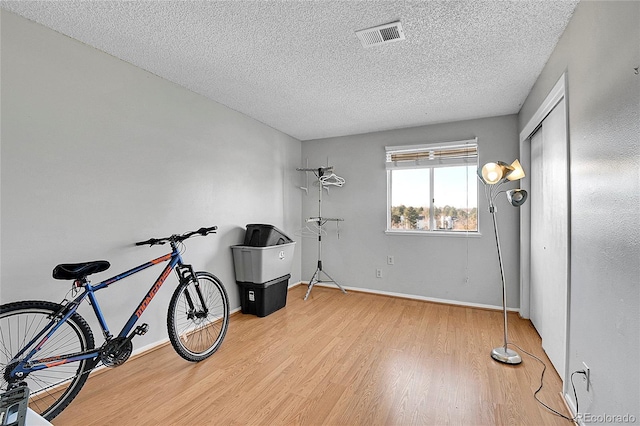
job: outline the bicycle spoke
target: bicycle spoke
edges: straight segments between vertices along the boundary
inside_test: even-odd
[[[31,302],[14,302],[0,307],[0,325],[2,329],[0,333],[0,369],[4,370],[8,364],[22,351],[18,359],[24,359],[33,348],[24,348],[33,338],[41,333],[43,328],[48,325],[62,306],[49,302],[29,301]],[[71,402],[86,380],[87,366],[86,360],[49,366],[40,370],[31,372],[23,378],[30,390],[30,408],[50,421]],[[88,325],[78,314],[74,314],[59,327],[50,338],[44,342],[31,361],[44,360],[48,358],[59,358],[93,348],[93,336]],[[3,375],[2,388],[6,388],[8,384]],[[31,344],[40,344],[39,340]]]
[[[183,284],[176,290],[170,304],[168,323],[170,339],[175,349],[183,358],[193,361],[199,361],[209,356],[217,350],[225,336],[228,325],[228,299],[223,286],[216,278],[209,274],[197,273],[199,294],[193,283]]]

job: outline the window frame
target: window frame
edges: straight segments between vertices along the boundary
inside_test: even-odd
[[[478,167],[478,147],[477,138],[448,142],[395,146],[385,146],[385,165],[387,177],[387,200],[385,234],[394,235],[452,236],[456,237],[481,236],[479,214],[477,216],[477,230],[459,230],[459,231],[435,229],[435,212],[434,193],[435,187],[434,170],[441,167],[474,166]],[[392,170],[429,169],[429,230],[414,229],[406,230],[391,228],[392,192]],[[476,199],[478,200],[476,208],[479,213],[480,187],[476,182]],[[468,153],[461,153],[459,148],[463,148]],[[424,154],[430,152],[429,156]]]

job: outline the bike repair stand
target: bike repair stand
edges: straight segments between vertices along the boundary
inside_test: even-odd
[[[342,292],[346,294],[346,290],[325,271],[323,270],[322,257],[322,227],[329,221],[339,222],[345,219],[333,218],[322,218],[322,191],[325,185],[326,180],[322,179],[326,172],[331,172],[334,167],[324,167],[326,168],[310,169],[296,169],[300,171],[310,171],[314,172],[318,180],[318,217],[314,217],[307,219],[307,222],[315,222],[318,228],[317,234],[318,236],[318,257],[317,268],[308,284],[308,289],[304,298],[305,302],[307,300],[315,284],[320,283],[334,283]],[[328,279],[321,279],[321,274],[324,274]],[[345,183],[343,179],[341,183]]]

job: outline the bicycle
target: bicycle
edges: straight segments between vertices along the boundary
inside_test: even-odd
[[[57,265],[53,271],[53,279],[73,281],[71,300],[64,299],[60,304],[46,301],[19,301],[0,306],[0,371],[2,375],[2,392],[26,385],[30,391],[29,407],[47,420],[51,420],[63,411],[75,397],[85,383],[89,373],[101,363],[109,368],[119,366],[129,358],[133,350],[132,337],[146,333],[149,325],[145,323],[133,328],[170,273],[175,269],[179,283],[170,300],[167,318],[169,340],[177,353],[186,360],[196,362],[208,358],[221,346],[229,325],[229,305],[227,293],[221,281],[209,272],[194,272],[192,266],[184,263],[181,255],[185,240],[195,235],[206,235],[217,230],[215,226],[159,239],[154,238],[134,244],[151,246],[170,243],[171,252],[94,285],[89,281],[88,276],[109,269],[110,263],[104,260],[80,263]],[[94,293],[150,267],[164,262],[168,263],[117,336],[112,335]],[[95,349],[93,333],[86,321],[77,311],[82,302],[89,300],[105,339],[104,344]]]

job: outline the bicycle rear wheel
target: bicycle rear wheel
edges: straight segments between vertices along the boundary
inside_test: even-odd
[[[22,349],[47,325],[62,306],[55,303],[43,301],[22,301],[0,306],[0,370],[2,374],[0,389],[4,391],[8,385],[8,365],[14,364],[14,356]],[[47,420],[51,420],[66,408],[83,386],[91,369],[88,365],[88,359],[51,367],[30,373],[24,380],[30,391],[29,407]],[[90,328],[86,322],[79,314],[75,313],[46,341],[36,355],[38,359],[52,358],[57,356],[85,351],[94,347],[94,338]],[[21,355],[23,356],[33,348],[29,348]]]
[[[196,272],[197,283],[190,281],[181,283],[174,293],[170,302],[167,320],[168,330],[170,341],[175,350],[180,356],[189,361],[200,361],[210,356],[220,347],[228,329],[229,319],[229,303],[225,288],[217,277],[207,272]]]

